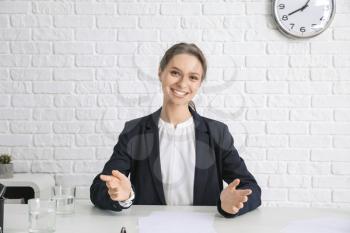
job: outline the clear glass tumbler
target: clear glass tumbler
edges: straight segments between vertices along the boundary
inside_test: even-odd
[[[74,213],[75,209],[75,200],[76,188],[74,187],[54,186],[53,189],[53,194],[52,198],[56,203],[56,213],[59,214],[70,214]]]
[[[32,233],[50,233],[55,231],[56,218],[55,207],[56,207],[56,203],[52,200],[42,200],[38,198],[34,198],[36,199],[31,199],[28,201],[29,221],[29,232]]]

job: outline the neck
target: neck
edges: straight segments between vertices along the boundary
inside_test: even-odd
[[[163,104],[160,117],[161,117],[161,119],[172,124],[176,126],[178,124],[185,121],[191,117],[191,113],[187,105],[177,105],[167,104]]]

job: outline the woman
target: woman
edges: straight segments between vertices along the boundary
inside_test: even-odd
[[[160,63],[159,72],[159,79],[162,85],[163,95],[163,105],[159,110],[150,115],[127,122],[121,134],[110,159],[105,165],[102,173],[96,176],[90,189],[90,199],[98,208],[120,211],[134,204],[147,205],[217,205],[219,213],[226,217],[232,217],[243,214],[258,207],[261,203],[261,190],[253,176],[248,171],[243,160],[239,156],[233,145],[233,140],[226,125],[220,122],[200,116],[195,110],[192,100],[205,78],[207,67],[205,58],[199,48],[195,44],[178,43],[167,50]],[[223,189],[223,180],[230,185]],[[130,180],[126,177],[130,174]]]

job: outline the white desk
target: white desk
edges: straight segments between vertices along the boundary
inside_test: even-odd
[[[196,207],[190,206],[182,207],[160,206],[133,206],[128,210],[120,212],[104,211],[93,207],[91,203],[87,201],[81,201],[77,203],[75,214],[64,216],[57,215],[56,222],[56,233],[119,233],[121,226],[125,226],[128,233],[134,233],[138,232],[137,226],[138,222],[138,217],[148,216],[153,211],[160,211],[164,210],[169,211],[199,212],[210,213],[215,216],[214,223],[214,227],[218,233],[232,232],[253,233],[275,233],[280,232],[290,222],[294,220],[302,220],[318,218],[339,218],[350,221],[350,210],[331,209],[289,208],[260,208],[251,212],[233,219],[225,219],[218,214],[215,207]],[[4,233],[26,233],[28,221],[27,210],[27,205],[11,204],[5,205],[5,217],[4,222],[5,226]]]

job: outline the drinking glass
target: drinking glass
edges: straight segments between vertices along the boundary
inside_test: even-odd
[[[29,220],[29,232],[32,233],[50,233],[55,231],[56,218],[55,207],[56,206],[54,201],[52,200],[44,200],[37,198],[33,199],[28,200]]]
[[[76,188],[74,187],[54,186],[53,189],[53,195],[52,199],[56,202],[56,213],[59,214],[70,214],[74,213],[75,207],[75,200]]]

